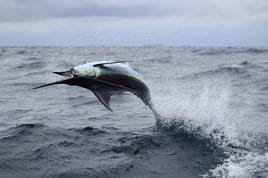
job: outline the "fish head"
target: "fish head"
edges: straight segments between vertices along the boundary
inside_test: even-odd
[[[96,69],[93,64],[89,63],[85,63],[74,67],[71,69],[73,76],[81,76],[96,77]]]

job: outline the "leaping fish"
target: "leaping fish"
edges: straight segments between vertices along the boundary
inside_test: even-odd
[[[86,62],[82,64],[75,66],[70,69],[66,71],[58,72],[52,72],[62,76],[68,77],[62,80],[46,84],[34,88],[32,89],[36,89],[48,86],[59,84],[65,84],[70,85],[77,86],[91,90],[103,105],[110,111],[112,111],[110,104],[110,100],[111,96],[119,92],[129,92],[135,95],[142,100],[145,105],[149,106],[155,116],[158,126],[160,123],[160,119],[159,115],[156,111],[152,102],[149,89],[143,81],[141,76],[134,70],[124,63],[132,61],[102,61],[98,62]]]

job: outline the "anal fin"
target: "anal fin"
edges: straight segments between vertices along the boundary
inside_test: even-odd
[[[93,92],[99,100],[106,108],[112,112],[113,112],[113,111],[110,106],[110,100],[112,93],[110,92],[97,91],[93,91]]]

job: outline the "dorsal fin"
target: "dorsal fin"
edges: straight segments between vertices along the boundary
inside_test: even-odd
[[[110,100],[112,93],[108,92],[98,91],[92,91],[103,105],[109,110],[112,112],[113,112],[113,111],[110,106]]]
[[[107,64],[111,64],[120,63],[133,62],[131,61],[111,61],[109,62],[105,62],[92,65],[95,67],[100,66]]]

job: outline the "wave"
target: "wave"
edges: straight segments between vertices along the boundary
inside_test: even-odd
[[[28,57],[23,60],[30,61],[37,61],[44,60],[42,58],[38,57]]]
[[[72,105],[73,108],[75,108],[87,106],[99,104],[99,101],[95,99],[96,100],[89,100],[88,98],[88,101],[83,102],[79,101],[81,102],[77,102],[79,103],[77,104]]]
[[[74,64],[71,64],[73,63],[62,61],[64,62],[59,63],[61,64],[56,65],[56,68],[62,68],[66,69],[70,68],[74,66]]]
[[[265,85],[262,89],[261,87],[261,90],[266,91],[267,90],[268,92],[268,84],[266,87]]]
[[[68,100],[73,101],[79,101],[89,98],[87,96],[83,95],[78,95],[76,96],[71,96],[67,97]]]
[[[24,77],[35,76],[47,73],[47,71],[44,71],[40,70],[42,71],[28,72],[28,73],[24,75]]]
[[[161,63],[172,63],[173,56],[169,55],[165,56],[162,56],[161,58],[161,56],[157,58],[154,58],[146,59],[146,62]]]
[[[29,88],[33,88],[35,85],[33,83],[23,82],[11,82],[13,83],[8,83],[5,85],[10,86],[14,86],[19,87],[21,88],[16,88],[20,90],[23,89],[21,87]]]
[[[21,50],[17,52],[16,53],[16,54],[23,55],[30,54],[30,51],[28,50]]]
[[[22,133],[33,130],[33,131],[35,130],[39,132],[42,132],[42,130],[52,130],[50,131],[57,130],[64,131],[64,129],[62,128],[53,128],[41,123],[24,123],[26,124],[21,124],[14,127],[12,127],[5,131],[6,132],[11,132],[19,135],[22,131]],[[77,128],[66,129],[68,130],[66,131],[73,131],[79,133],[79,134],[94,135],[108,133],[104,130],[103,130],[96,128],[88,126],[87,127]],[[33,110],[26,110],[28,111],[24,111],[24,112],[28,112]]]
[[[265,69],[262,65],[256,64],[247,61],[243,61],[238,64],[222,64],[217,67],[217,68],[205,71],[194,73],[187,74],[181,77],[177,78],[178,79],[192,79],[197,78],[197,79],[201,78],[212,77],[218,77],[219,75],[223,75],[228,76],[232,78],[237,76],[243,78],[248,78],[256,75],[256,70],[266,71],[265,70]]]
[[[240,154],[232,155],[228,158],[228,160],[227,158],[223,164],[219,165],[214,169],[210,170],[210,172],[205,176],[220,177],[268,177],[268,153],[260,154],[259,154],[252,152],[248,152]]]
[[[102,153],[113,152],[118,154],[119,153],[124,153],[130,155],[145,154],[147,149],[158,149],[160,146],[160,144],[154,140],[153,136],[147,135],[141,135],[143,136],[125,137],[121,137],[118,141],[122,144],[118,146],[113,146],[103,151],[102,152]],[[127,132],[126,135],[128,134]]]
[[[261,133],[257,135],[249,131],[245,132],[235,127],[235,132],[228,132],[230,131],[228,123],[226,120],[218,120],[216,117],[213,124],[207,124],[205,123],[201,124],[195,120],[191,120],[188,116],[181,116],[176,115],[172,116],[162,116],[163,124],[161,129],[165,132],[169,133],[176,137],[178,137],[183,141],[195,143],[203,145],[205,149],[214,152],[218,152],[219,150],[224,153],[223,157],[225,160],[218,164],[216,168],[210,169],[208,173],[203,176],[206,177],[248,177],[246,176],[255,177],[267,177],[268,173],[268,137]],[[203,113],[199,113],[199,118],[197,115],[197,119],[202,119],[201,114]],[[221,118],[222,114],[223,113],[219,113],[219,118],[223,119],[225,118]],[[205,112],[209,112],[214,108],[212,108]],[[216,122],[222,122],[220,124]]]
[[[239,48],[231,47],[227,47],[225,48],[208,48],[202,49],[204,48],[197,49],[193,49],[192,52],[200,55],[209,56],[225,55],[240,54],[255,54],[268,53],[268,49],[264,48]]]
[[[88,126],[89,127],[86,127],[78,129],[70,129],[81,134],[86,134],[88,136],[94,136],[102,134],[106,134],[107,132],[103,130],[96,128]]]
[[[37,69],[41,69],[45,67],[46,65],[46,63],[42,61],[36,61],[38,62],[27,63],[23,63],[19,65],[18,65],[12,69],[19,70],[26,70]]]
[[[222,73],[226,74],[227,73],[232,75],[243,74],[248,73],[248,71],[246,69],[239,66],[224,66],[226,67],[221,67],[217,69],[209,71],[206,72],[210,74]]]
[[[218,66],[218,68],[188,75],[178,79],[176,87],[169,90],[169,96],[165,95],[165,101],[161,97],[154,104],[159,107],[165,121],[162,129],[185,140],[191,141],[196,143],[212,145],[216,149],[222,149],[226,154],[225,164],[220,163],[217,168],[211,169],[207,177],[232,177],[234,171],[233,168],[241,169],[241,172],[237,173],[237,177],[245,177],[249,175],[264,177],[267,175],[267,170],[264,165],[268,165],[268,160],[266,157],[268,150],[263,149],[267,147],[267,143],[263,142],[268,139],[262,136],[258,136],[253,132],[246,130],[241,126],[245,116],[248,112],[248,106],[241,107],[241,98],[236,98],[243,96],[238,95],[234,83],[234,79],[240,79],[237,81],[242,81],[241,78],[247,76],[246,80],[251,79],[251,69],[258,67],[251,63],[245,61],[239,64]],[[243,156],[252,154],[257,156],[252,160],[253,156],[247,157]],[[245,88],[245,85],[239,85],[239,87]],[[169,84],[165,84],[166,91]],[[240,105],[237,108],[236,104]]]
[[[1,173],[6,176],[10,174],[14,177],[14,172],[18,172],[20,176],[24,174],[26,178],[35,175],[39,178],[47,170],[51,170],[45,173],[47,176],[74,175],[79,176],[108,175],[111,173],[116,174],[121,171],[129,168],[129,166],[121,161],[128,158],[125,157],[121,158],[120,154],[109,155],[101,153],[104,150],[113,147],[113,143],[108,143],[110,134],[104,130],[88,126],[88,127],[64,129],[65,128],[55,128],[39,123],[29,123],[25,124],[20,124],[3,131],[1,131],[0,148],[2,156],[0,162]],[[114,168],[110,168],[108,160],[111,160],[111,167],[115,165],[118,170],[115,172]],[[115,135],[110,138],[113,138]]]
[[[66,129],[60,128],[56,128],[50,127],[44,124],[38,123],[27,123],[25,124],[20,124],[16,126],[10,128],[6,130],[1,131],[2,136],[0,140],[11,140],[23,137],[26,137],[23,139],[29,139],[32,137],[36,137],[37,135],[44,134],[44,136],[39,139],[50,138],[53,140],[54,135],[55,136],[65,138],[71,138],[75,135],[80,136],[86,135],[87,136],[94,136],[107,133],[107,131],[92,127],[88,126],[89,127],[79,128]],[[22,141],[24,140],[19,140]]]
[[[22,130],[35,129],[47,127],[46,125],[39,123],[23,123],[25,124],[21,124],[11,128],[8,130]]]
[[[195,123],[190,121],[188,123],[186,118],[175,116],[169,116],[169,118],[165,117],[162,118],[164,122],[161,130],[172,135],[174,137],[180,138],[180,140],[187,142],[195,143],[199,145],[203,145],[203,149],[214,154],[219,152],[224,153],[217,158],[222,158],[225,160],[218,163],[217,167],[210,169],[207,173],[202,176],[206,177],[268,177],[268,137],[262,134],[257,135],[252,133],[246,133],[242,131],[240,135],[236,135],[236,139],[231,138],[229,133],[225,133],[224,129],[216,128],[208,132],[208,128],[204,125],[195,125]]]
[[[243,50],[241,50],[241,53],[258,54],[259,53],[267,53],[268,51],[268,49],[264,48],[247,48]]]
[[[37,123],[28,123],[26,124],[21,124],[3,131],[1,131],[1,136],[2,134],[1,140],[10,140],[17,139],[21,136],[31,135],[32,134],[34,130],[39,129],[43,129],[41,128],[47,127],[43,124]]]
[[[219,55],[223,55],[224,53],[224,55],[229,53],[230,55],[230,51],[226,50],[228,49],[223,49],[211,48],[213,49],[201,50],[195,50],[192,52],[197,53],[200,55],[208,56]]]
[[[210,77],[218,77],[218,75],[223,75],[236,76],[240,76],[244,78],[249,77],[250,77],[250,74],[247,69],[237,65],[234,65],[230,66],[223,66],[216,69],[208,70],[203,72],[193,73],[189,74],[179,78],[177,79],[196,79]]]

